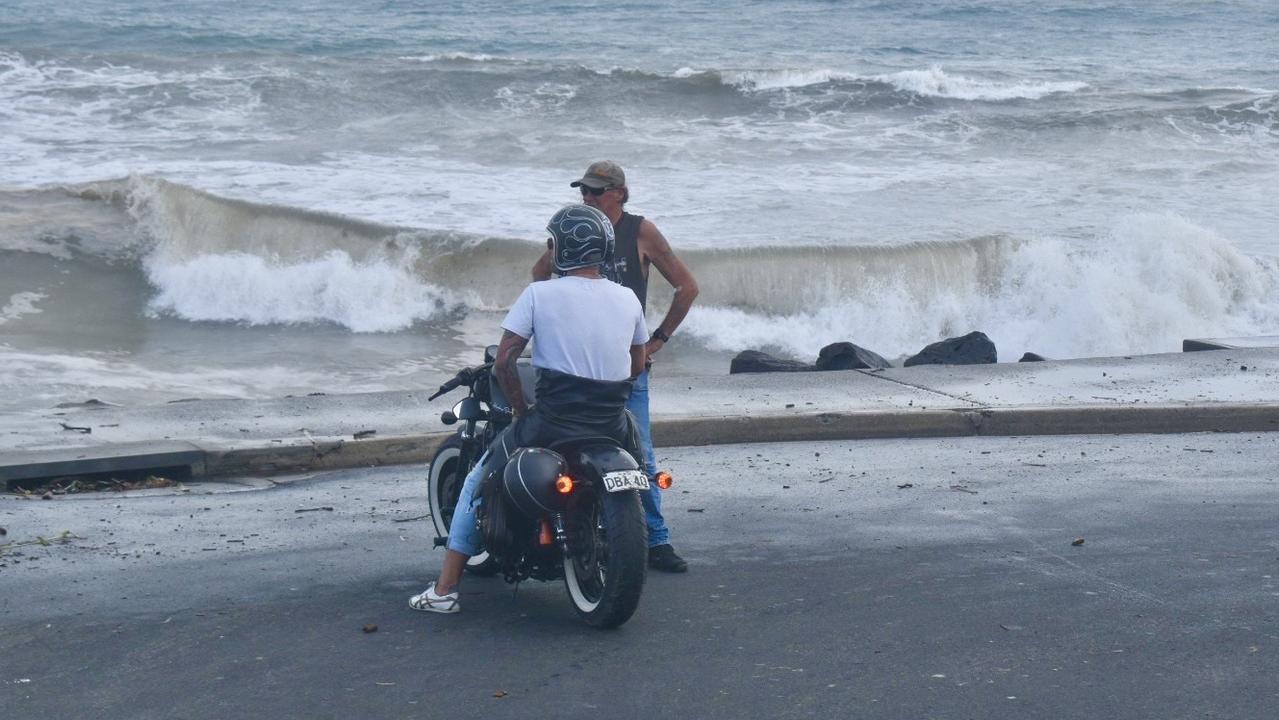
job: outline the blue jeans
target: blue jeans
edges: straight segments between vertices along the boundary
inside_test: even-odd
[[[489,454],[486,450],[465,478],[449,529],[447,548],[469,556],[477,555],[483,548],[483,538],[476,521],[475,502],[475,494],[483,474],[484,462]]]
[[[639,433],[643,455],[642,464],[651,481],[656,474],[657,470],[651,434],[649,404],[649,373],[646,369],[635,381],[632,393],[626,407],[634,415]],[[648,532],[648,542],[650,547],[669,543],[669,532],[661,512],[661,490],[652,482],[649,490],[640,493]]]

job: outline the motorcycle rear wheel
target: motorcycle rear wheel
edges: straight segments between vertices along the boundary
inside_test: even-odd
[[[583,505],[573,514],[569,548],[563,560],[565,585],[575,610],[581,619],[589,625],[602,628],[613,628],[625,623],[637,608],[645,580],[647,555],[645,526],[638,494],[633,491],[610,493],[599,491],[584,499]]]
[[[448,438],[436,452],[431,461],[428,473],[428,500],[430,512],[437,536],[447,538],[450,526],[465,477],[470,468],[459,468],[462,442],[456,434]],[[486,551],[482,551],[468,560],[465,570],[478,576],[492,576],[500,570],[497,563]]]

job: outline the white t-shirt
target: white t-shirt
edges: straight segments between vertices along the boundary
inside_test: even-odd
[[[532,363],[535,367],[555,370],[590,379],[616,381],[630,377],[630,347],[646,343],[648,338],[643,311],[637,298],[631,290],[604,278],[594,279],[575,276],[564,277],[531,283],[521,294],[502,323],[502,327],[525,338],[534,338]]]

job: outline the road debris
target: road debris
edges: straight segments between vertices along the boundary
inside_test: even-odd
[[[429,514],[408,518],[400,519],[393,519],[392,522],[398,523],[402,523],[426,519],[432,516]]]
[[[0,544],[0,554],[13,548],[36,545],[46,547],[58,544],[69,544],[72,540],[85,539],[76,535],[69,530],[65,530],[56,537],[50,538],[38,536],[33,540],[9,542],[11,543]]]
[[[184,490],[177,481],[168,478],[151,475],[130,477],[126,472],[125,477],[117,477],[106,474],[69,477],[58,477],[40,481],[29,487],[16,486],[12,489],[14,493],[28,497],[39,496],[43,499],[51,499],[55,496],[73,494],[109,491],[119,492],[131,490],[176,487]]]

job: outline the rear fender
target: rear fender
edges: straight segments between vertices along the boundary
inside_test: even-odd
[[[627,451],[615,444],[597,442],[561,451],[568,463],[570,475],[580,480],[597,484],[602,483],[602,476],[606,473],[621,470],[640,470],[638,463]]]

